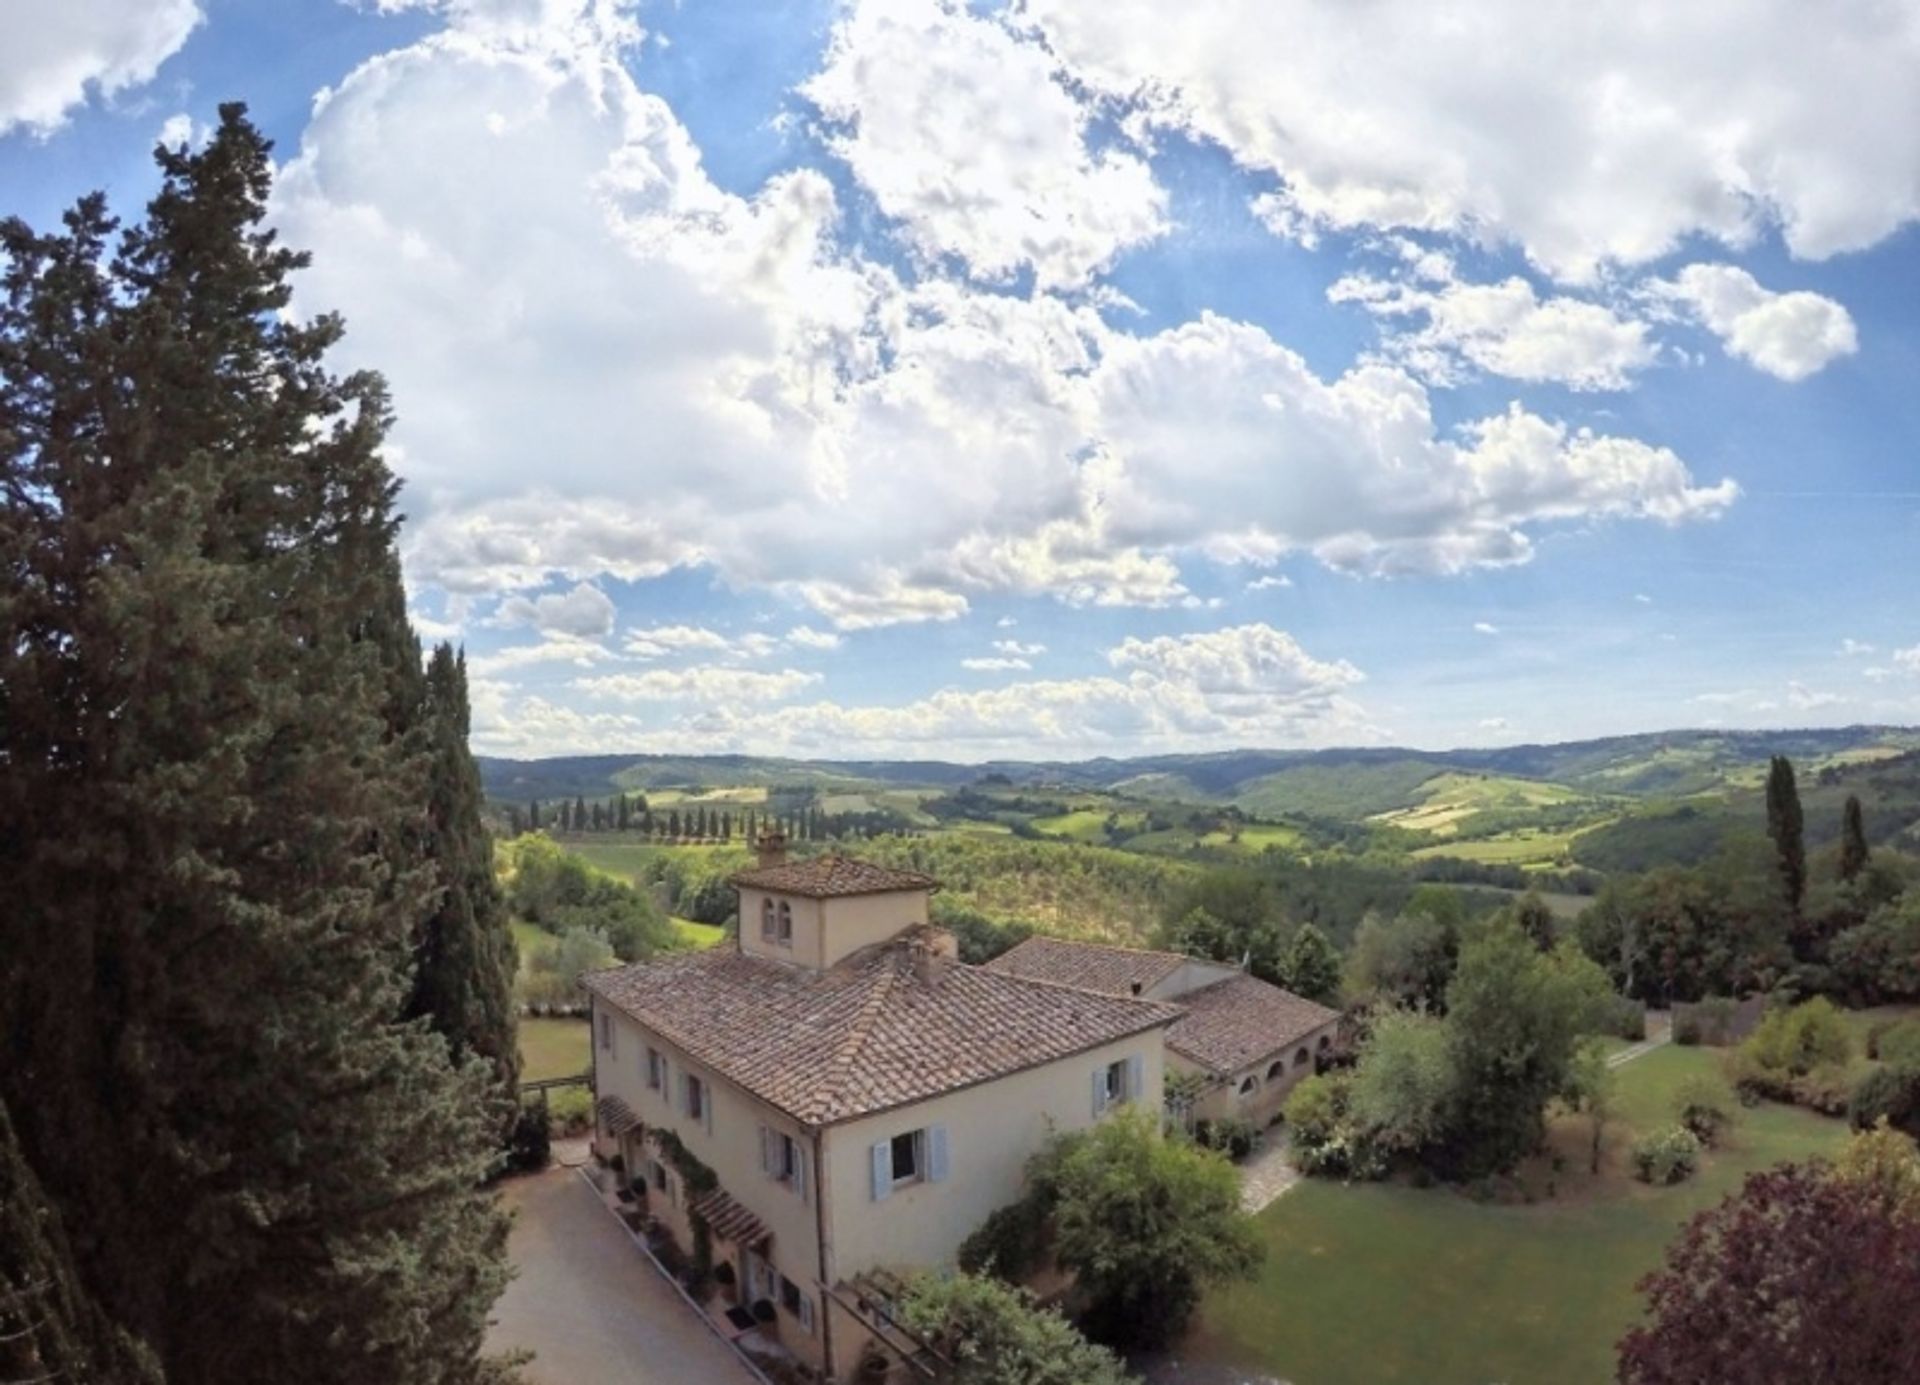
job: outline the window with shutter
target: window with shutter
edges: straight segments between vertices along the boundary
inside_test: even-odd
[[[1136,1054],[1128,1057],[1125,1061],[1126,1073],[1126,1096],[1129,1101],[1138,1101],[1145,1095],[1144,1070],[1144,1061],[1142,1056]]]
[[[949,1145],[947,1128],[942,1125],[933,1125],[926,1129],[926,1179],[930,1182],[942,1182],[949,1176]]]
[[[872,1199],[876,1202],[886,1200],[892,1193],[892,1142],[888,1140],[879,1140],[871,1148],[871,1160],[870,1179]]]

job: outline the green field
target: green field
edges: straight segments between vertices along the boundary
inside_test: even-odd
[[[1613,1378],[1613,1344],[1639,1313],[1635,1282],[1656,1265],[1683,1220],[1734,1190],[1747,1172],[1785,1160],[1835,1151],[1846,1137],[1844,1123],[1776,1104],[1752,1110],[1691,1183],[1655,1190],[1626,1178],[1619,1168],[1634,1125],[1666,1123],[1674,1091],[1684,1077],[1716,1063],[1712,1050],[1669,1046],[1619,1069],[1622,1119],[1609,1135],[1607,1168],[1598,1180],[1588,1178],[1578,1153],[1586,1129],[1584,1121],[1564,1122],[1554,1136],[1568,1157],[1555,1200],[1528,1205],[1482,1204],[1447,1189],[1308,1181],[1270,1206],[1259,1218],[1270,1252],[1257,1281],[1211,1295],[1180,1358],[1315,1385],[1385,1382],[1534,1385],[1598,1385]]]
[[[518,1044],[522,1065],[521,1081],[528,1082],[573,1075],[586,1071],[590,1064],[590,1027],[584,1019],[522,1017],[518,1023]]]
[[[693,920],[676,917],[671,920],[676,935],[689,947],[696,950],[708,948],[720,942],[726,931],[720,926],[701,923]]]

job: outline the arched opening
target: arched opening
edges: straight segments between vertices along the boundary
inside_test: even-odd
[[[761,914],[761,933],[764,939],[772,939],[775,935],[775,906],[772,898],[763,899]]]
[[[1311,1056],[1307,1047],[1303,1046],[1296,1051],[1294,1058],[1294,1065],[1296,1069],[1306,1066],[1311,1060]]]
[[[792,917],[790,905],[785,901],[781,901],[778,906],[777,939],[780,943],[790,945],[792,941]]]
[[[1284,1059],[1276,1059],[1269,1067],[1266,1073],[1266,1080],[1271,1081],[1284,1075],[1285,1063]]]
[[[1258,1078],[1250,1073],[1241,1083],[1239,1087],[1239,1093],[1244,1096],[1252,1093],[1258,1085]]]

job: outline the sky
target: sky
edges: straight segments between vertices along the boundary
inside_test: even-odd
[[[130,214],[154,191],[153,146],[203,142],[222,102],[241,99],[277,145],[273,221],[312,257],[292,310],[345,315],[339,368],[376,367],[392,384],[408,595],[421,632],[467,649],[477,750],[501,755],[737,751],[810,757],[1069,758],[1247,747],[1502,745],[1684,727],[1920,723],[1920,462],[1920,5],[1882,0],[1478,0],[1179,0],[794,0],[8,0],[0,6],[0,211],[45,226],[92,187]]]

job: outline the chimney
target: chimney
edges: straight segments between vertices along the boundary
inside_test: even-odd
[[[785,864],[787,859],[787,840],[785,835],[778,827],[769,826],[761,832],[755,844],[759,867],[763,868]]]
[[[947,964],[946,959],[940,958],[923,937],[909,937],[906,946],[906,953],[916,981],[924,985],[930,985],[945,972]]]
[[[1130,994],[1137,997],[1141,994],[1143,987],[1143,983],[1138,980],[1133,980],[1130,984]]]

